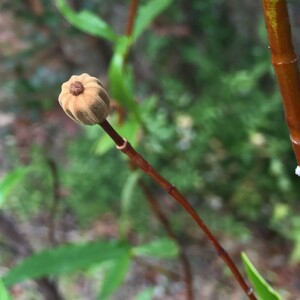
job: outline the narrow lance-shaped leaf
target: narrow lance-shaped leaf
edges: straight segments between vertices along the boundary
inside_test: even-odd
[[[108,72],[110,92],[110,96],[120,102],[122,105],[127,106],[132,102],[133,95],[131,95],[129,90],[126,90],[126,86],[125,86],[123,70],[124,66],[124,61],[130,46],[130,41],[127,37],[123,37],[118,40],[114,50],[114,54],[109,66],[109,72]]]
[[[299,230],[297,227],[297,233],[294,233],[294,238],[293,236],[294,241],[294,245],[292,253],[290,257],[290,262],[294,264],[298,263],[300,260],[300,243]]]
[[[242,260],[244,265],[249,279],[254,287],[255,292],[259,295],[260,299],[267,300],[281,300],[282,298],[266,281],[258,272],[249,259],[245,253],[242,253]]]
[[[136,171],[132,173],[131,173],[125,182],[121,195],[121,208],[120,229],[120,235],[122,236],[126,236],[126,233],[128,229],[130,222],[129,212],[133,198],[133,193],[140,175],[140,171]]]
[[[8,195],[17,184],[23,179],[26,174],[28,170],[29,169],[23,168],[17,168],[16,170],[12,171],[4,176],[5,177],[0,180],[0,209],[4,202],[5,200]]]
[[[47,275],[56,275],[71,272],[82,268],[86,268],[104,261],[114,259],[129,251],[129,247],[124,244],[120,244],[113,242],[101,242],[71,245],[65,245],[38,253],[29,257],[13,268],[4,278],[5,284],[9,286],[16,283],[24,280],[38,278]]]
[[[151,300],[153,298],[154,292],[154,288],[148,288],[138,294],[134,300]]]
[[[119,257],[113,260],[112,264],[110,266],[108,271],[106,271],[105,277],[100,290],[98,297],[99,300],[108,300],[113,293],[117,290],[122,283],[128,271],[130,264],[131,259],[130,252],[128,251]]]
[[[8,291],[4,285],[2,280],[0,278],[0,299],[3,300],[12,300],[12,299]]]
[[[83,10],[78,13],[71,9],[65,0],[56,0],[57,7],[61,14],[65,17],[68,22],[78,29],[88,34],[106,39],[111,41],[115,41],[118,36],[108,24],[102,19],[93,13],[87,10]]]
[[[130,85],[129,75],[128,71],[125,67],[125,59],[132,43],[132,40],[128,37],[124,36],[121,38],[119,38],[116,44],[113,57],[110,63],[108,74],[109,82],[110,96],[117,101],[135,115],[135,117],[139,118],[139,114],[137,104],[134,99],[133,89]]]
[[[132,248],[132,254],[136,256],[147,256],[161,258],[171,257],[175,257],[178,255],[179,251],[177,244],[173,241],[169,239],[165,238],[164,239],[156,240],[151,242],[151,243],[139,246]]]
[[[142,6],[141,7],[138,11],[138,13],[133,32],[133,37],[135,41],[151,23],[156,17],[172,3],[172,0],[151,0],[153,1],[149,1],[146,5]]]

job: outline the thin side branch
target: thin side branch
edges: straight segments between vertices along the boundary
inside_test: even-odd
[[[60,200],[59,187],[60,183],[59,182],[59,178],[57,166],[56,162],[53,159],[49,159],[47,160],[52,177],[52,193],[53,197],[52,201],[52,205],[50,209],[49,221],[48,228],[48,235],[49,241],[51,245],[55,245],[56,244],[55,231],[55,222],[57,211],[59,204]]]
[[[20,232],[18,227],[16,226],[17,222],[11,217],[0,212],[0,232],[10,244],[10,247],[14,248],[14,252],[23,257],[28,256],[33,254],[33,249],[22,232]],[[43,299],[48,300],[63,300],[63,298],[59,291],[59,290],[55,282],[49,278],[46,277],[42,278],[34,279],[40,291],[43,296]]]
[[[188,300],[194,300],[192,281],[193,282],[191,269],[189,261],[183,248],[179,240],[176,235],[173,231],[169,222],[166,216],[161,209],[153,195],[147,187],[142,180],[139,180],[139,185],[145,195],[148,202],[154,213],[162,225],[166,232],[169,237],[176,242],[179,248],[179,257],[182,267],[184,274],[184,279],[186,283],[187,297]]]
[[[177,189],[175,186],[170,183],[163,177],[133,148],[129,142],[123,139],[123,144],[120,142],[122,138],[110,125],[106,119],[103,123],[99,124],[116,143],[117,145],[117,149],[121,150],[125,154],[131,159],[134,164],[147,174],[159,185],[166,191],[184,208],[197,224],[202,231],[203,231],[214,247],[218,255],[222,258],[225,263],[230,269],[236,280],[244,291],[248,298],[252,300],[256,300],[257,299],[254,294],[252,288],[250,288],[244,280],[241,274],[232,259],[214,236],[195,210]]]
[[[136,15],[138,6],[138,0],[131,0],[131,4],[130,5],[128,19],[125,32],[126,35],[129,36],[132,34],[133,29]]]
[[[290,136],[298,166],[300,166],[300,78],[297,64],[298,58],[294,50],[287,7],[287,2],[284,0],[262,0],[265,22],[268,34],[273,66],[275,72],[282,97],[285,113],[286,121],[290,131]]]

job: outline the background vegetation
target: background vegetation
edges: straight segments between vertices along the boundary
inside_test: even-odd
[[[296,275],[299,270],[300,251],[299,180],[294,174],[295,162],[285,123],[280,96],[276,85],[267,46],[267,40],[259,1],[185,0],[172,2],[136,42],[128,57],[127,84],[131,87],[140,112],[139,118],[135,119],[135,110],[131,103],[114,103],[110,120],[162,174],[181,190],[237,260],[242,249],[248,253],[255,265],[265,271],[264,275],[286,298],[295,299],[300,296],[299,281]],[[0,271],[4,274],[24,256],[59,244],[97,240],[117,240],[125,225],[127,239],[135,246],[166,236],[161,226],[149,209],[144,195],[135,183],[124,157],[113,148],[99,128],[83,128],[75,124],[64,115],[57,101],[61,83],[67,80],[71,75],[86,72],[101,79],[112,95],[114,89],[106,75],[115,49],[110,41],[84,33],[68,24],[52,1],[4,1],[0,5],[0,75],[1,79],[0,96],[0,175],[0,202],[2,206],[0,213]],[[194,288],[203,299],[216,299],[242,297],[207,242],[184,212],[154,185],[143,178],[162,205],[187,252],[195,273]],[[173,277],[177,264],[176,259],[158,261],[164,266],[163,270],[158,268],[156,258],[134,263],[123,285],[113,299],[131,299],[146,287],[154,287],[155,299],[184,299],[182,281]],[[57,278],[59,287],[66,299],[95,299],[102,274],[97,267]],[[130,1],[73,1],[69,2],[75,11],[86,9],[102,17],[119,35],[124,33]],[[29,281],[12,287],[12,293],[16,299],[42,299],[34,284]],[[291,14],[295,20],[299,9],[297,2],[290,2]],[[298,24],[293,22],[293,34],[297,36]],[[55,233],[50,231],[55,222]],[[124,208],[127,199],[130,206]]]

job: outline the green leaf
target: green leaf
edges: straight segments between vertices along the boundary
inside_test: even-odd
[[[105,242],[101,241],[99,242],[70,245],[66,245],[43,251],[29,257],[13,268],[4,278],[5,284],[9,286],[16,283],[24,280],[38,278],[47,275],[55,275],[72,272],[79,269],[91,267],[93,265],[98,264],[104,261],[118,258],[129,250],[128,246],[124,244],[119,244],[115,242]]]
[[[140,246],[132,248],[132,254],[136,256],[149,256],[159,258],[175,257],[178,255],[179,251],[177,244],[173,241],[169,239],[165,238],[163,239],[157,240],[145,245]]]
[[[153,298],[154,292],[154,288],[148,288],[138,294],[136,298],[133,299],[135,300],[151,300]]]
[[[242,260],[248,277],[253,286],[255,291],[258,295],[260,299],[265,300],[278,300],[282,299],[278,292],[275,291],[258,272],[251,262],[250,260],[245,253],[242,253]]]
[[[4,285],[2,280],[1,279],[0,277],[0,299],[3,300],[12,300],[12,299],[8,291]]]
[[[108,271],[107,271],[100,291],[98,297],[99,300],[107,300],[119,287],[122,283],[128,271],[130,265],[131,257],[129,252],[125,253],[121,256],[115,259],[110,266]]]
[[[133,147],[136,147],[138,143],[138,138],[137,140],[138,133],[140,129],[140,124],[137,119],[132,116],[129,116],[127,120],[122,124],[116,127],[118,131],[122,136],[123,137],[129,141]]]
[[[132,198],[132,195],[135,188],[138,180],[140,176],[140,172],[139,171],[135,171],[130,174],[125,183],[123,189],[121,193],[122,205],[122,209],[126,215],[129,211]]]
[[[78,13],[71,9],[65,0],[56,0],[57,7],[61,14],[65,17],[68,22],[78,29],[84,32],[94,36],[101,37],[108,40],[112,41],[116,40],[118,36],[108,24],[103,20],[92,12],[85,10],[78,12]]]
[[[292,253],[290,259],[291,263],[295,264],[299,262],[300,260],[300,239],[297,235],[297,238],[294,239],[294,245]]]
[[[137,170],[137,171],[131,173],[127,179],[124,185],[123,189],[121,193],[121,208],[120,229],[120,234],[122,237],[126,235],[130,222],[129,212],[133,197],[133,193],[136,186],[141,173]]]
[[[8,195],[12,190],[23,178],[26,174],[28,170],[27,168],[18,168],[13,171],[5,175],[5,176],[0,182],[0,209]]]
[[[124,37],[119,38],[117,42],[114,50],[114,54],[110,63],[109,68],[108,74],[109,82],[110,93],[111,97],[117,101],[122,105],[128,109],[137,116],[138,112],[137,104],[134,99],[133,88],[131,85],[132,82],[131,77],[129,70],[125,68],[125,59],[133,40],[126,36],[122,36]]]
[[[152,22],[156,17],[172,3],[172,0],[153,0],[143,6],[141,6],[138,12],[133,32],[133,37],[135,41]]]

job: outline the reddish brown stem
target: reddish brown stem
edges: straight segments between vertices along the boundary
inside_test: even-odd
[[[99,124],[106,132],[115,142],[117,146],[117,149],[121,150],[124,153],[132,160],[134,164],[147,174],[175,199],[188,213],[191,216],[208,238],[214,247],[218,255],[222,258],[225,263],[230,269],[235,278],[250,300],[257,300],[254,294],[252,289],[247,285],[238,269],[235,264],[231,258],[211,232],[195,210],[177,189],[175,186],[170,183],[163,177],[132,147],[130,143],[122,138],[110,125],[106,119],[103,123]],[[121,144],[121,139],[123,141]]]
[[[187,292],[187,300],[194,300],[192,283],[193,282],[192,277],[192,273],[189,261],[181,244],[176,235],[173,231],[167,218],[159,206],[156,200],[153,195],[147,187],[142,180],[139,180],[139,186],[143,191],[150,206],[158,219],[164,228],[168,236],[172,239],[178,244],[179,248],[179,258],[183,269]]]
[[[26,238],[23,231],[19,229],[17,225],[19,223],[15,219],[7,215],[0,211],[0,232],[1,236],[3,235],[4,240],[10,244],[13,250],[10,254],[15,253],[18,257],[18,261],[20,257],[33,255],[33,249],[30,243]],[[62,300],[64,299],[60,294],[58,287],[54,281],[47,277],[42,277],[44,278],[40,278],[34,279],[38,287],[43,296],[40,298],[47,300]]]
[[[107,120],[106,120],[100,124],[99,125],[108,133],[111,138],[115,143],[118,147],[120,147],[124,144],[124,140],[113,128]]]
[[[44,10],[44,8],[40,0],[30,0],[29,3],[30,6],[36,16],[41,16],[43,14]]]
[[[132,33],[134,25],[136,15],[138,6],[138,0],[131,0],[131,4],[130,5],[128,19],[126,28],[125,33],[128,36],[130,36]]]
[[[175,271],[169,269],[158,263],[155,264],[153,261],[150,262],[140,257],[137,256],[133,259],[143,266],[148,270],[151,269],[158,273],[163,274],[169,278],[173,279],[171,280],[179,281],[181,280],[181,276]]]
[[[290,136],[297,162],[300,167],[300,78],[297,63],[298,59],[293,47],[290,25],[287,7],[287,2],[284,0],[262,0],[263,7],[266,26],[268,34],[273,66],[281,93],[285,112],[286,121],[290,131]]]
[[[50,209],[49,219],[48,230],[48,235],[49,241],[51,245],[55,245],[56,244],[55,231],[55,223],[56,215],[60,200],[59,189],[59,180],[58,171],[56,163],[53,159],[48,159],[48,164],[51,172],[52,178],[52,190],[53,196],[52,205]]]

